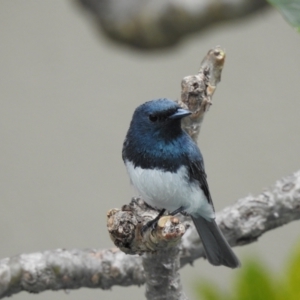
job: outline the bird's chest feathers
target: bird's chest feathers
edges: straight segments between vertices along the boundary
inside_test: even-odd
[[[184,200],[190,192],[191,188],[186,185],[185,182],[188,182],[188,177],[186,169],[183,167],[179,168],[176,172],[167,172],[162,170],[156,169],[144,169],[140,167],[135,167],[131,162],[127,161],[126,166],[133,185],[146,202],[152,206],[158,208],[165,208],[169,210],[174,210],[181,206],[182,206]]]
[[[126,161],[125,163],[133,185],[139,194],[147,203],[153,207],[160,209],[164,208],[170,211],[174,211],[180,207],[184,207],[184,209],[187,213],[198,214],[208,218],[214,218],[214,212],[212,206],[208,203],[207,199],[202,190],[195,182],[191,182],[188,177],[188,173],[186,167],[182,166],[175,172],[168,172],[157,169],[144,169],[140,167],[135,167],[130,161]]]

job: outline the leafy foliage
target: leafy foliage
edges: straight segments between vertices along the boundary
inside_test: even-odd
[[[290,255],[287,265],[283,270],[278,277],[274,277],[273,272],[257,259],[252,258],[243,263],[243,265],[236,278],[233,285],[232,291],[228,293],[222,291],[218,288],[212,282],[204,281],[197,285],[196,290],[198,299],[207,300],[300,300],[300,241]]]
[[[300,32],[300,1],[298,0],[268,0],[269,3],[276,7],[288,23],[289,23],[294,27]]]

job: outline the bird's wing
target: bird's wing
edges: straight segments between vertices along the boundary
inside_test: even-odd
[[[195,160],[190,160],[189,163],[189,172],[190,178],[196,180],[199,184],[200,187],[203,191],[208,201],[212,206],[214,208],[207,181],[207,176],[205,172],[203,160],[197,160],[199,159]]]

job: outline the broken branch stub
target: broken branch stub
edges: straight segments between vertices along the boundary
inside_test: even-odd
[[[179,243],[181,238],[189,226],[187,223],[181,223],[178,217],[170,216],[162,216],[159,220],[156,227],[148,229],[143,235],[141,232],[142,227],[149,221],[153,219],[157,216],[158,212],[148,207],[142,199],[138,198],[133,198],[129,205],[125,205],[120,209],[111,209],[107,215],[107,226],[110,237],[116,246],[124,252],[128,254],[138,254],[140,255],[147,252],[153,252],[175,246]]]

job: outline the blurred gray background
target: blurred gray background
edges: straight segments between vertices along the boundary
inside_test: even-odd
[[[139,52],[109,41],[97,32],[87,14],[71,1],[53,0],[0,0],[0,120],[1,124],[0,165],[0,257],[58,248],[107,248],[113,246],[106,231],[106,212],[111,208],[127,203],[133,194],[121,157],[122,143],[135,107],[151,98],[166,97],[177,99],[180,95],[180,83],[183,76],[196,73],[203,57],[210,48],[219,44],[226,49],[227,59],[221,82],[214,97],[214,103],[206,117],[199,141],[205,159],[209,182],[217,211],[246,195],[259,193],[279,178],[299,169],[300,133],[299,71],[300,67],[299,36],[275,10],[270,9],[239,21],[218,25],[200,34],[192,35],[174,49],[151,53]],[[280,271],[292,246],[300,236],[299,223],[295,222],[264,235],[258,243],[235,249],[242,261],[248,256],[257,255],[276,272]],[[115,287],[110,291],[82,289],[68,293],[62,292],[47,292],[37,295],[23,293],[16,295],[16,299],[115,299],[144,299],[144,287],[125,288]],[[182,271],[184,288],[191,300],[196,298],[192,287],[203,278],[212,279],[221,287],[229,288],[233,277],[238,275],[238,271],[213,267],[203,260],[198,260],[194,267],[186,266]]]

